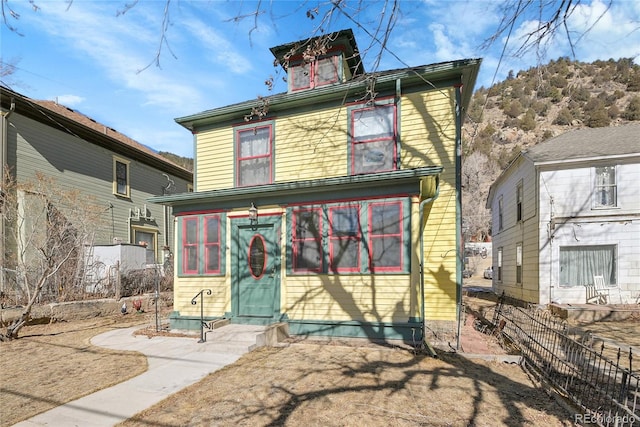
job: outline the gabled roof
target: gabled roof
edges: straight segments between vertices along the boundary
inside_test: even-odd
[[[585,128],[568,132],[548,140],[520,153],[509,163],[505,169],[490,186],[486,204],[486,208],[491,208],[496,189],[507,174],[521,159],[525,159],[537,166],[583,162],[601,159],[640,156],[640,122],[613,127],[593,128]]]
[[[2,108],[8,110],[13,108],[16,113],[30,118],[51,127],[83,139],[88,142],[104,147],[112,151],[147,164],[191,182],[193,177],[192,172],[168,160],[151,149],[121,133],[75,110],[53,101],[31,99],[8,88],[0,86]]]
[[[596,158],[640,154],[640,123],[635,123],[614,127],[586,128],[568,132],[537,145],[521,153],[536,164],[574,160],[585,160]]]

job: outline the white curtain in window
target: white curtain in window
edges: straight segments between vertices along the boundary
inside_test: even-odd
[[[603,245],[601,246],[560,247],[560,285],[565,286],[580,286],[593,285],[593,275],[604,275],[605,283],[610,284],[616,284],[615,267],[615,245]]]

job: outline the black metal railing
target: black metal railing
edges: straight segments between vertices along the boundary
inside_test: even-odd
[[[205,327],[209,328],[204,320],[204,311],[203,307],[204,299],[204,294],[211,295],[212,293],[211,289],[203,289],[191,299],[191,304],[196,306],[198,298],[200,299],[200,339],[197,343],[204,343],[206,340],[205,332],[204,331]]]
[[[501,297],[494,313],[493,324],[496,332],[519,349],[527,365],[538,375],[545,379],[568,396],[586,412],[582,414],[576,414],[576,422],[606,426],[640,426],[640,373],[633,371],[633,351],[605,347],[604,341],[595,339],[594,335],[569,328],[567,322],[554,316],[547,310],[504,303],[507,298]]]

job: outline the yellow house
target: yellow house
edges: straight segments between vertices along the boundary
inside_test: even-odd
[[[228,318],[231,322],[256,324],[287,323],[292,334],[368,337],[372,339],[403,339],[417,344],[432,331],[456,331],[459,324],[462,276],[460,185],[460,151],[461,127],[481,61],[468,59],[368,74],[364,72],[352,31],[345,30],[322,37],[270,49],[287,73],[288,92],[177,118],[177,122],[192,132],[195,140],[195,192],[152,198],[153,202],[171,205],[176,218],[174,309],[170,319],[173,329],[199,329],[201,316],[206,320]]]

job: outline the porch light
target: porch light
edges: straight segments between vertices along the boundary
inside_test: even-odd
[[[248,211],[249,217],[250,222],[252,226],[257,225],[258,221],[258,210],[254,203],[255,202],[251,202],[251,205]]]

